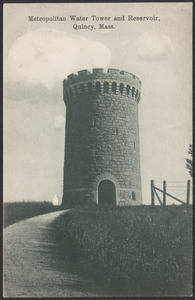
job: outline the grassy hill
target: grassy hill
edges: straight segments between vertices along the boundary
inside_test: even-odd
[[[141,206],[135,207],[99,207],[95,205],[90,205],[77,208],[70,212],[60,216],[54,223],[55,229],[55,237],[60,246],[64,248],[64,254],[68,255],[73,264],[78,266],[78,270],[81,274],[92,278],[101,284],[111,288],[117,295],[136,296],[190,296],[192,293],[192,211],[187,213],[184,206],[168,206],[164,208],[160,207]]]

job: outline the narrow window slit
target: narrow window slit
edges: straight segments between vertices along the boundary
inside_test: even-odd
[[[104,93],[108,93],[109,86],[108,82],[104,82]]]
[[[96,89],[97,93],[100,93],[101,89],[100,82],[96,82]]]
[[[134,97],[135,92],[135,88],[133,86],[132,91],[132,97]]]
[[[128,84],[126,87],[127,96],[129,96],[130,92],[130,86]]]
[[[112,92],[116,94],[117,85],[116,82],[113,82],[112,85]]]
[[[120,90],[121,95],[123,95],[124,88],[124,84],[122,82],[119,87],[119,92]]]

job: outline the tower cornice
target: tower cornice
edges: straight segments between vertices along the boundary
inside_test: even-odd
[[[131,73],[127,72],[123,70],[113,69],[110,68],[106,70],[102,68],[94,68],[91,73],[88,69],[78,71],[78,74],[70,74],[63,82],[64,100],[66,104],[71,98],[83,93],[84,94],[105,93],[105,85],[107,85],[106,93],[111,94],[109,93],[118,94],[134,98],[139,104],[141,92],[141,82],[139,78],[135,75]]]

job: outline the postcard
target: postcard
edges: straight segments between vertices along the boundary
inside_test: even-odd
[[[4,72],[3,76],[4,186],[4,230],[3,289],[4,297],[120,297],[145,297],[192,296],[192,157],[193,153],[192,136],[192,2],[162,3],[113,3],[9,3],[5,2],[3,8],[3,22]]]

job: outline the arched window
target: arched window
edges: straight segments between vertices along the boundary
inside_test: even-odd
[[[120,83],[119,90],[122,96],[124,89],[124,84],[122,83]]]
[[[80,87],[81,93],[85,93],[85,89],[84,84],[81,84]]]
[[[132,91],[132,97],[134,97],[135,92],[135,88],[133,86]]]
[[[101,89],[100,84],[100,82],[96,82],[96,92],[99,93],[100,93]]]
[[[88,84],[88,92],[91,93],[92,91],[92,83],[90,81]]]
[[[126,89],[127,96],[129,96],[130,92],[130,86],[128,85],[127,84]]]
[[[108,93],[108,90],[109,86],[108,82],[104,82],[104,93]]]
[[[112,92],[116,94],[117,85],[116,82],[113,82],[112,85]]]
[[[115,133],[118,137],[118,132],[119,134],[118,129],[118,128],[115,128]]]
[[[132,191],[132,200],[136,201],[134,200],[136,200],[136,196],[134,191]]]

